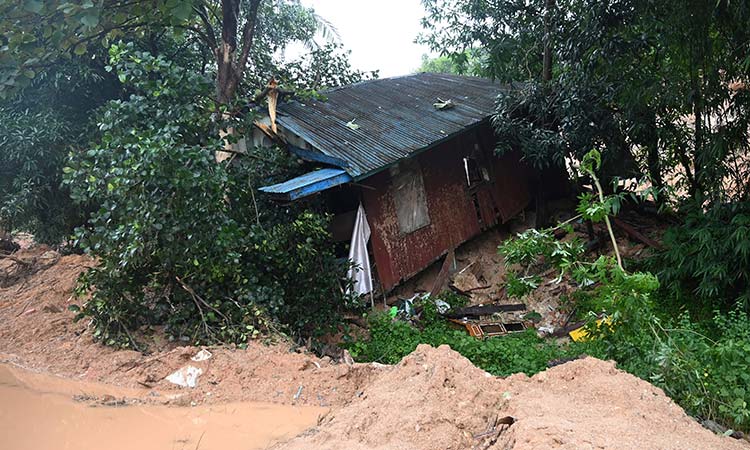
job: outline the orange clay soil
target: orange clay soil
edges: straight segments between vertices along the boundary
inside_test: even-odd
[[[19,252],[15,256],[41,269],[30,275],[19,277],[0,289],[0,362],[88,383],[104,383],[128,390],[124,400],[127,404],[220,405],[232,402],[269,402],[331,408],[318,425],[277,449],[552,449],[750,449],[746,442],[715,435],[701,426],[652,385],[616,369],[613,363],[587,358],[558,366],[530,378],[520,374],[504,379],[492,377],[446,346],[436,349],[423,345],[397,365],[390,367],[373,364],[338,364],[328,359],[291,351],[288,345],[251,343],[245,351],[224,347],[208,348],[213,357],[199,363],[190,359],[202,349],[163,342],[152,346],[153,353],[147,356],[134,351],[117,351],[94,343],[85,320],[74,324],[68,308],[76,276],[95,262],[84,256],[58,256],[39,248]],[[204,370],[195,389],[180,388],[164,378],[189,363]],[[516,418],[513,426],[492,426],[506,415]],[[0,274],[9,272],[13,262],[0,258]],[[109,401],[94,397],[92,401]]]
[[[67,309],[71,303],[80,303],[71,297],[77,275],[95,262],[88,257],[79,255],[59,256],[40,247],[15,253],[15,257],[42,269],[0,290],[0,362],[84,381],[102,382],[130,388],[148,388],[150,394],[142,400],[152,403],[165,403],[183,405],[245,400],[328,407],[346,403],[369,382],[375,373],[383,369],[377,365],[363,364],[336,364],[330,359],[292,351],[289,345],[278,344],[270,346],[251,341],[246,350],[225,347],[206,348],[213,354],[210,359],[200,362],[190,360],[202,349],[165,342],[151,345],[152,354],[144,355],[135,351],[115,350],[93,342],[87,319],[73,323],[74,313]],[[164,378],[185,365],[190,365],[203,369],[195,389],[187,389],[174,385]],[[9,272],[15,262],[0,258],[0,274]]]
[[[702,427],[654,386],[615,368],[614,363],[588,358],[569,362],[531,377],[516,375],[503,379],[490,376],[447,346],[437,348],[421,345],[391,370],[378,376],[360,397],[343,407],[333,409],[317,426],[291,441],[273,448],[277,450],[326,449],[330,450],[399,449],[406,450],[425,449],[673,449],[678,450],[749,449],[748,443],[716,435]],[[495,425],[508,415],[516,420],[512,425]]]

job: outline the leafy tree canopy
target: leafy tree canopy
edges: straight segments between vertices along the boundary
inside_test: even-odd
[[[729,199],[746,199],[749,194],[747,157],[748,146],[750,61],[748,55],[750,7],[746,2],[619,0],[598,1],[580,0],[526,2],[513,0],[464,2],[449,0],[423,0],[427,12],[421,41],[448,55],[459,55],[469,48],[483,48],[487,53],[485,72],[504,82],[525,82],[520,87],[499,99],[495,123],[502,151],[519,147],[529,162],[540,168],[555,165],[561,167],[566,158],[576,162],[591,148],[601,148],[603,158],[602,172],[609,178],[645,175],[657,188],[704,203],[718,204]],[[542,79],[544,46],[552,47],[552,80]]]
[[[446,55],[430,58],[426,53],[422,57],[422,61],[421,66],[415,72],[446,73],[461,75],[481,76],[485,74],[485,69],[483,65],[485,55],[483,51],[474,49],[458,54]]]

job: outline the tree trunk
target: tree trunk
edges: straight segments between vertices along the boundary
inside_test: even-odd
[[[551,15],[555,5],[555,0],[545,0],[544,25],[544,42],[543,69],[542,78],[548,89],[552,78],[552,61],[551,22]],[[536,211],[535,224],[535,228],[545,228],[548,224],[548,217],[546,193],[543,182],[545,178],[542,174],[538,182],[535,197],[535,207]]]
[[[222,21],[221,40],[215,46],[214,50],[217,66],[216,89],[216,101],[220,107],[229,105],[233,99],[246,70],[248,58],[253,45],[255,28],[258,16],[258,10],[262,0],[251,0],[246,14],[245,21],[239,41],[240,46],[238,49],[238,34],[240,14],[240,6],[241,0],[222,0]],[[232,153],[219,151],[215,154],[217,162],[221,162],[229,157]],[[234,131],[231,127],[220,132],[222,138],[233,135]],[[226,120],[232,114],[224,109],[221,119]],[[229,139],[225,139],[225,148],[230,150],[232,145]]]
[[[237,78],[234,64],[236,56],[239,7],[240,0],[222,0],[222,25],[221,40],[218,46],[215,50],[215,54],[217,62],[216,97],[218,103],[224,105],[230,102],[236,89],[237,83]]]

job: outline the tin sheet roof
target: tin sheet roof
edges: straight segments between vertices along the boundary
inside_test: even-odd
[[[281,183],[270,186],[261,187],[260,190],[279,200],[291,201],[300,198],[322,191],[335,186],[349,182],[353,179],[344,170],[332,168],[324,168],[297,177]]]
[[[356,180],[364,178],[420,151],[431,147],[486,119],[492,114],[496,96],[507,87],[483,78],[429,73],[366,81],[324,92],[325,100],[295,101],[279,105],[277,112],[277,121],[282,127],[307,141],[315,150],[348,163],[343,169]],[[453,107],[439,111],[433,104],[442,100],[451,100]]]

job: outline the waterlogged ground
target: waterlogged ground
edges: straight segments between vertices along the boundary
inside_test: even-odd
[[[147,391],[71,380],[31,372],[8,365],[0,365],[0,433],[3,450],[83,450],[118,449],[160,450],[263,449],[294,436],[317,423],[318,417],[326,412],[325,408],[246,402],[181,407],[147,404],[138,401]]]

